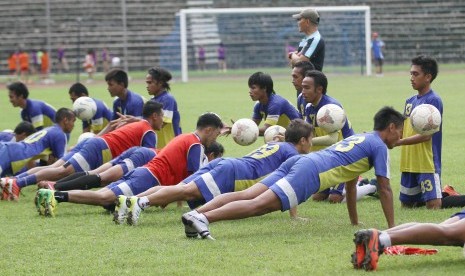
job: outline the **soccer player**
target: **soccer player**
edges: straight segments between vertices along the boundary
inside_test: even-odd
[[[292,83],[294,86],[296,90],[297,96],[297,108],[303,119],[304,117],[305,108],[307,104],[307,103],[303,97],[301,91],[302,93],[302,82],[305,77],[306,72],[313,70],[314,70],[314,67],[312,63],[307,61],[299,61],[293,66],[291,75],[292,79]]]
[[[39,188],[47,188],[61,191],[81,189],[84,190],[95,188],[102,187],[121,178],[122,176],[136,168],[140,167],[144,165],[154,158],[159,151],[152,148],[140,147],[132,147],[124,152],[119,156],[93,170],[86,172],[77,172],[56,182],[50,181],[41,181],[38,185]],[[205,149],[205,154],[209,161],[222,156],[224,152],[222,145],[217,142],[215,142]]]
[[[280,210],[284,211],[294,207],[305,201],[313,194],[337,183],[346,182],[348,212],[351,223],[357,226],[358,220],[356,205],[356,195],[355,186],[358,175],[374,167],[379,187],[380,200],[389,227],[394,226],[394,214],[392,194],[390,187],[389,154],[388,149],[393,148],[395,144],[401,137],[404,119],[404,115],[389,107],[384,107],[374,116],[374,131],[349,137],[326,149],[299,156],[295,156],[287,160],[274,172],[256,184],[243,191],[224,194],[217,197],[198,209],[184,214],[182,218],[186,233],[191,233],[195,231],[203,238],[211,238],[208,227],[209,223],[224,220],[238,219],[261,215]]]
[[[147,164],[132,171],[119,180],[98,191],[88,191],[74,190],[66,192],[56,191],[45,189],[41,189],[37,192],[36,199],[36,206],[40,214],[48,216],[54,216],[54,211],[58,202],[69,202],[83,204],[107,206],[115,202],[119,195],[123,195],[130,196],[141,193],[157,185],[174,185],[179,183],[189,175],[198,170],[205,163],[204,147],[207,147],[216,140],[221,131],[223,124],[219,116],[213,113],[205,113],[198,118],[196,130],[193,133],[183,134],[176,137]],[[119,220],[117,211],[115,211],[115,220]],[[117,202],[117,207],[123,202]]]
[[[298,111],[296,109],[289,101],[276,94],[273,88],[273,82],[270,75],[260,72],[256,72],[249,77],[248,83],[250,96],[253,101],[257,101],[254,107],[252,119],[258,126],[264,119],[264,125],[259,128],[259,135],[262,136],[268,127],[274,125],[279,125],[285,127],[294,119],[301,118]]]
[[[55,118],[56,110],[50,105],[40,100],[36,100],[28,99],[29,93],[28,89],[24,83],[18,82],[14,82],[8,86],[10,103],[15,107],[21,107],[21,117],[23,121],[31,122],[36,130],[41,130],[46,127],[53,126],[55,123]]]
[[[352,262],[355,269],[364,268],[367,270],[376,270],[379,257],[385,248],[395,245],[407,244],[428,245],[455,246],[463,247],[465,240],[465,210],[462,210],[441,223],[437,224],[433,223],[418,223],[414,222],[402,224],[392,228],[382,231],[375,229],[364,229],[356,232],[354,241],[355,245],[355,251],[352,255]]]
[[[57,124],[51,127],[48,127],[29,136],[21,142],[5,143],[0,143],[0,173],[2,177],[16,174],[22,170],[29,162],[44,156],[52,155],[56,158],[60,158],[64,155],[67,143],[66,133],[70,133],[74,126],[75,116],[72,110],[66,108],[62,108],[57,111],[56,118]],[[3,189],[3,199],[7,193],[7,197],[15,199],[19,198],[19,192],[20,188],[14,183],[14,179],[2,178],[0,181],[1,188]]]
[[[128,85],[128,76],[126,72],[120,69],[113,69],[105,75],[105,80],[107,83],[109,92],[112,97],[117,97],[113,103],[113,120],[119,118],[118,113],[124,115],[131,115],[140,118],[142,117],[144,103],[144,99],[138,94],[131,91],[127,89]]]
[[[97,134],[105,128],[108,124],[112,117],[112,111],[110,111],[104,102],[98,99],[92,98],[95,102],[97,107],[97,111],[91,120],[86,121],[82,121],[83,132],[92,132]],[[88,97],[89,95],[87,88],[83,84],[79,83],[74,83],[69,89],[69,95],[72,102],[81,97]]]
[[[162,104],[150,101],[144,105],[144,120],[128,124],[101,136],[87,139],[80,143],[73,149],[72,153],[68,154],[56,162],[64,165],[50,167],[41,169],[31,174],[27,172],[14,179],[11,179],[12,185],[20,188],[31,185],[43,180],[57,180],[65,177],[75,172],[88,171],[96,168],[116,157],[131,147],[136,146],[141,146],[151,148],[156,147],[156,135],[153,129],[160,129],[162,124]]]
[[[400,168],[402,173],[401,178],[400,200],[403,207],[416,207],[425,205],[429,209],[441,208],[441,184],[440,180],[441,170],[442,130],[442,122],[438,132],[431,135],[421,135],[416,133],[413,129],[410,122],[410,117],[411,113],[416,106],[423,104],[430,104],[436,107],[440,112],[442,117],[443,109],[443,105],[440,96],[431,89],[431,85],[438,73],[438,66],[436,60],[430,57],[421,55],[412,59],[412,64],[410,70],[410,81],[413,89],[417,91],[417,94],[407,99],[405,103],[404,114],[407,118],[403,132],[403,137],[395,146],[401,146],[401,159]]]
[[[164,122],[161,130],[157,132],[158,142],[156,147],[160,149],[166,146],[166,144],[174,138],[182,133],[180,126],[180,114],[178,110],[177,103],[173,95],[169,93],[170,89],[169,81],[170,81],[172,77],[170,72],[162,68],[156,67],[149,69],[146,78],[147,90],[149,94],[153,96],[150,100],[156,101],[162,103],[163,105]]]
[[[192,209],[213,199],[221,194],[243,190],[249,187],[275,170],[285,161],[291,157],[300,154],[308,153],[310,150],[313,127],[309,124],[300,119],[294,119],[289,125],[285,134],[285,142],[272,143],[266,144],[242,158],[234,158],[218,159],[208,164],[192,175],[182,181],[179,185],[163,187],[156,187],[151,189],[158,189],[154,192],[148,191],[136,197],[127,197],[121,194],[117,200],[124,203],[119,206],[119,212],[118,216],[122,221],[127,217],[127,222],[131,225],[136,225],[141,211],[151,206],[159,206],[164,207],[170,203],[176,201],[188,201],[189,205]],[[297,215],[295,209],[290,215],[295,218]],[[197,231],[191,234],[197,236]],[[126,206],[127,202],[132,202]]]
[[[27,52],[23,49],[20,49],[18,57],[20,74],[20,78],[22,82],[27,83],[29,82],[29,69],[30,71],[29,64],[29,56]]]
[[[320,17],[317,11],[313,9],[305,9],[298,14],[294,14],[292,17],[297,20],[298,24],[299,32],[303,33],[305,36],[299,44],[297,51],[288,53],[288,57],[292,66],[299,61],[310,61],[314,65],[316,70],[322,71],[323,66],[324,62],[325,50],[325,44],[323,38],[318,30],[318,26],[320,21]]]
[[[28,136],[34,133],[35,131],[34,127],[33,126],[30,122],[22,121],[15,127],[14,131],[5,131],[0,132],[0,142],[19,142],[23,140]]]

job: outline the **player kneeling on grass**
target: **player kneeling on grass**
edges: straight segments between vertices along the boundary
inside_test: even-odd
[[[232,158],[218,159],[210,163],[192,175],[185,179],[178,185],[166,187],[155,187],[143,193],[137,197],[132,197],[128,198],[122,195],[118,197],[118,202],[137,202],[130,213],[128,208],[119,208],[120,213],[119,217],[123,219],[127,218],[128,224],[136,224],[139,217],[140,211],[151,206],[159,206],[163,207],[172,202],[183,200],[188,201],[189,207],[194,208],[211,200],[222,194],[244,190],[275,170],[286,160],[296,155],[301,154],[308,153],[310,149],[313,127],[301,119],[295,119],[288,125],[285,135],[285,142],[273,142],[266,144],[242,158]],[[197,236],[197,232],[185,233],[189,235]],[[297,215],[294,209],[290,216],[296,217]]]
[[[367,270],[376,270],[379,257],[385,248],[395,245],[405,244],[428,245],[459,246],[463,247],[465,242],[465,210],[462,210],[443,222],[438,224],[432,223],[407,223],[382,231],[376,229],[360,230],[356,232],[354,241],[355,245],[355,251],[352,255],[352,262],[355,269],[363,268]]]
[[[389,154],[388,149],[392,148],[400,138],[402,133],[404,118],[402,114],[390,107],[384,107],[374,116],[374,132],[353,135],[324,150],[290,158],[280,166],[277,170],[261,181],[241,193],[242,197],[238,196],[239,192],[220,195],[214,199],[198,209],[184,214],[182,218],[186,233],[196,232],[203,238],[211,238],[208,227],[209,223],[223,220],[230,220],[262,215],[279,210],[288,210],[307,200],[313,194],[337,183],[346,182],[347,195],[346,195],[350,221],[354,225],[358,225],[358,218],[356,208],[356,184],[358,176],[374,167],[379,187],[380,200],[389,227],[394,226],[394,216],[392,192],[390,187]]]
[[[204,148],[215,142],[223,127],[223,124],[219,116],[213,113],[205,113],[198,118],[196,130],[193,133],[183,134],[176,137],[148,163],[142,167],[137,168],[122,177],[123,178],[97,191],[90,191],[74,190],[66,192],[41,189],[37,192],[35,201],[36,207],[40,214],[48,216],[53,216],[58,202],[66,202],[93,205],[107,206],[113,204],[119,195],[123,195],[130,196],[139,194],[157,185],[176,185],[188,176],[198,170],[205,162]],[[123,205],[126,206],[127,202],[117,202],[117,208]],[[117,212],[115,212],[115,221],[121,222]],[[127,207],[133,206],[137,202],[130,202]]]

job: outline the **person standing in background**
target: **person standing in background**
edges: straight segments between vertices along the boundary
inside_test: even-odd
[[[376,75],[378,76],[382,76],[383,72],[382,68],[384,60],[383,50],[385,45],[383,41],[379,38],[379,36],[377,32],[373,32],[372,37],[372,46],[371,44],[373,58],[376,70]]]
[[[206,62],[205,50],[203,46],[204,45],[200,45],[198,51],[198,64],[199,70],[204,71],[205,69],[205,60]]]
[[[102,69],[104,73],[106,73],[110,70],[109,69],[110,53],[106,47],[105,46],[102,50],[102,55],[101,53],[102,61]]]
[[[288,57],[292,67],[299,61],[310,61],[314,66],[317,71],[322,71],[324,62],[325,50],[325,44],[323,39],[321,35],[318,30],[318,26],[320,21],[320,17],[317,11],[313,9],[305,9],[298,14],[294,14],[292,17],[297,20],[299,32],[304,33],[305,36],[299,44],[299,46],[297,50],[293,52],[289,52]]]
[[[27,52],[23,49],[21,49],[18,58],[19,62],[20,76],[21,81],[25,83],[28,83],[29,79],[29,56]]]
[[[63,45],[60,45],[57,51],[58,67],[59,73],[62,73],[64,69],[65,73],[66,72],[70,69],[69,68],[66,57],[65,56],[65,49]]]
[[[220,43],[217,51],[218,53],[218,70],[224,72],[228,71],[227,70],[226,59],[226,50],[223,43],[221,41]]]

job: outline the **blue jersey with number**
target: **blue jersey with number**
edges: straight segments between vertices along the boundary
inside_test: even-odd
[[[21,117],[23,121],[27,121],[33,124],[33,125],[36,130],[40,130],[44,128],[44,127],[48,127],[54,125],[55,120],[55,116],[56,110],[50,105],[42,101],[38,100],[27,99],[26,103],[26,107],[21,111]]]
[[[113,114],[112,112],[103,101],[93,98],[92,98],[96,104],[97,108],[95,115],[90,119],[92,120],[84,121],[83,122],[83,129],[88,128],[90,125],[90,132],[96,133],[96,134],[106,127],[106,126],[112,118]]]
[[[144,101],[143,97],[138,94],[133,92],[129,90],[127,90],[127,95],[125,100],[123,101],[122,99],[118,98],[114,100],[113,105],[113,118],[111,119],[116,119],[120,117],[115,113],[120,113],[124,115],[131,115],[140,118],[142,118],[143,109]]]
[[[1,158],[6,158],[5,160],[10,164],[12,173],[14,174],[21,170],[29,161],[41,158],[44,158],[51,154],[57,158],[61,158],[65,152],[67,141],[66,135],[59,126],[55,125],[56,126],[48,127],[29,136],[21,142],[8,143],[2,144],[6,149],[7,157],[3,156]],[[1,168],[5,171],[5,167]]]
[[[162,130],[156,131],[158,139],[157,146],[160,149],[164,147],[176,136],[182,133],[180,126],[180,114],[178,110],[177,103],[175,99],[171,94],[165,91],[150,100],[152,100],[163,104],[163,120],[164,124]]]
[[[323,95],[320,101],[317,106],[310,104],[307,105],[305,110],[304,119],[306,121],[314,126],[314,137],[319,137],[324,136],[329,134],[324,130],[318,126],[316,118],[318,112],[322,106],[329,104],[336,104],[342,108],[342,105],[335,99],[327,95]],[[354,134],[354,132],[348,119],[347,119],[342,129],[338,131],[339,135],[338,140],[339,141],[350,136]],[[327,146],[312,146],[312,151],[317,151],[322,149]]]
[[[301,117],[299,113],[295,107],[287,100],[280,96],[275,94],[271,94],[268,100],[269,100],[267,104],[261,104],[259,101],[255,104],[252,118],[255,120],[264,120],[265,124],[274,125],[279,125],[285,127],[287,127],[291,120]]]

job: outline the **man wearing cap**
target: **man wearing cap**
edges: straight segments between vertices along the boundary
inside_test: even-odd
[[[292,17],[297,20],[298,24],[299,32],[304,33],[305,36],[299,44],[297,51],[288,53],[288,57],[292,66],[299,61],[310,61],[314,65],[316,70],[322,71],[323,67],[325,50],[325,46],[324,41],[321,35],[318,30],[318,27],[320,19],[319,15],[316,10],[312,9],[305,9],[298,14],[294,14]]]

